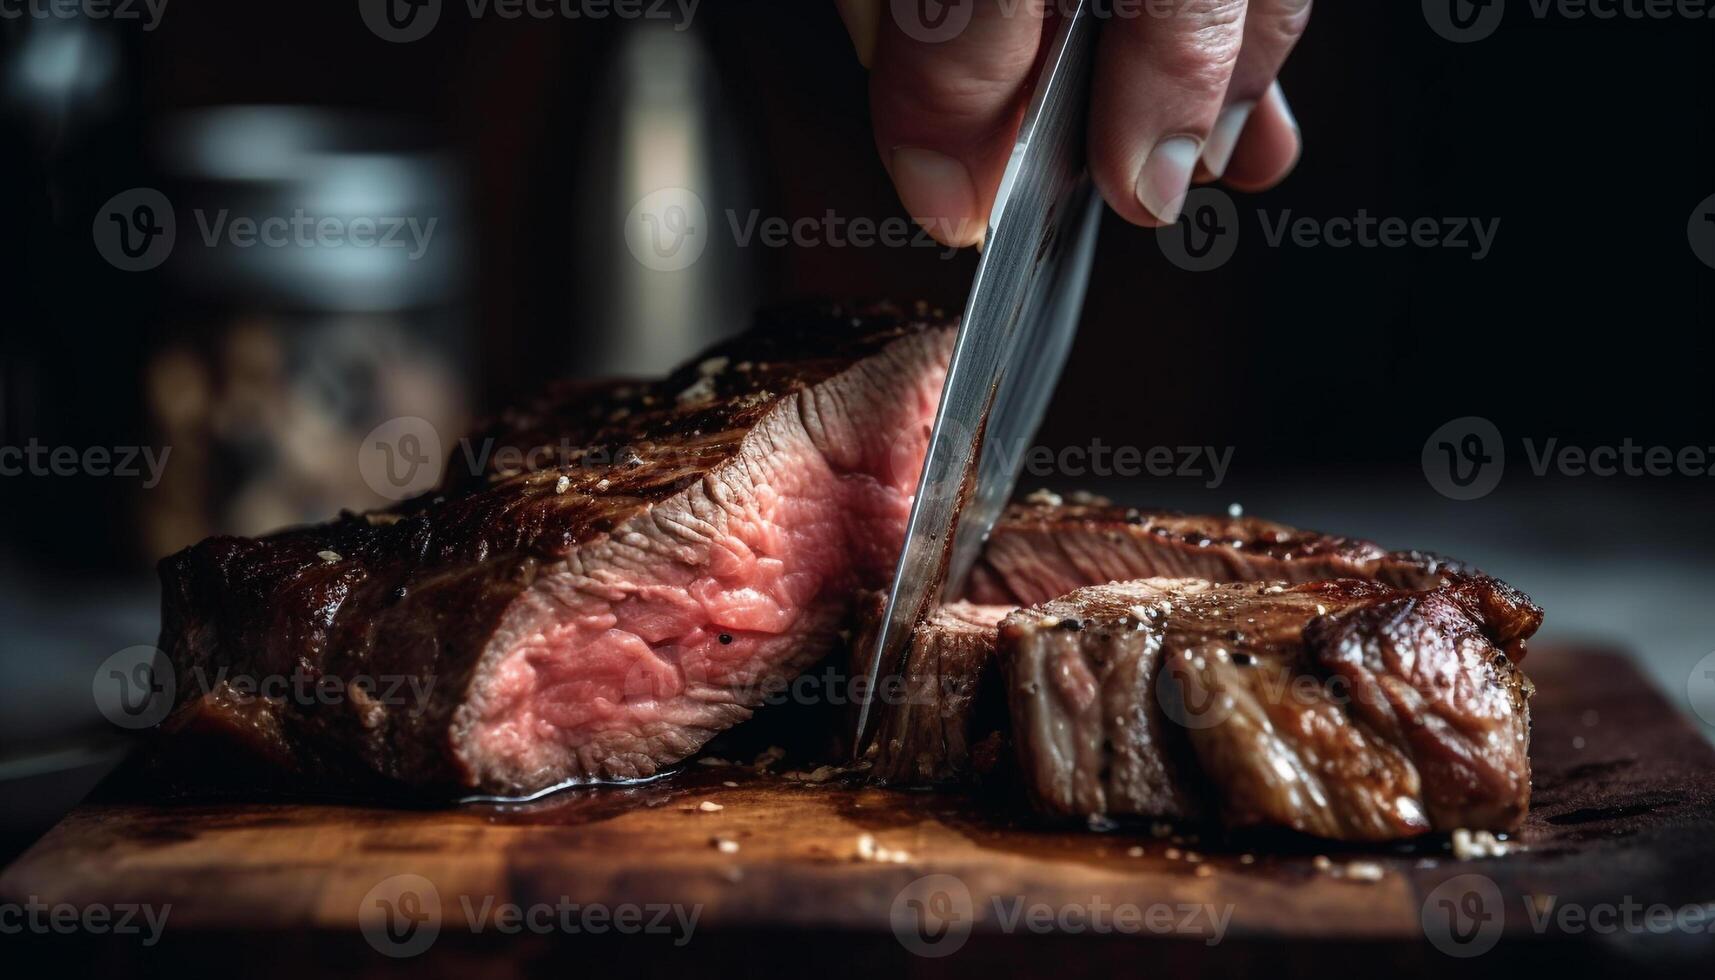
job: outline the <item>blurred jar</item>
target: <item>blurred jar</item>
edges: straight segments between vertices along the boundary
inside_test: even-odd
[[[174,454],[163,487],[148,497],[145,546],[163,554],[213,533],[256,534],[293,524],[326,519],[341,508],[364,509],[387,504],[400,495],[365,478],[360,458],[368,434],[393,419],[419,419],[449,444],[464,427],[469,388],[463,250],[466,244],[456,165],[409,126],[308,107],[225,107],[181,115],[162,127],[158,142],[176,237],[167,266],[176,285],[165,342],[156,346],[146,369],[146,398],[152,427]]]

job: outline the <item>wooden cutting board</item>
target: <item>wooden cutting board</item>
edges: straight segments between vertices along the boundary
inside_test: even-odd
[[[642,786],[572,791],[533,804],[417,810],[290,802],[162,802],[109,793],[79,807],[0,876],[0,902],[172,905],[160,944],[113,939],[83,946],[108,969],[219,969],[241,956],[249,973],[300,973],[306,955],[324,972],[461,971],[565,973],[570,951],[581,969],[648,975],[664,968],[747,974],[764,966],[818,974],[933,973],[1026,968],[1082,975],[1141,967],[1325,973],[1345,962],[1412,973],[1512,971],[1522,957],[1651,973],[1714,963],[1715,749],[1620,655],[1550,648],[1533,651],[1535,793],[1529,822],[1506,857],[1458,862],[1441,842],[1405,848],[1343,849],[1301,842],[1174,840],[1141,827],[1098,833],[1031,826],[991,800],[798,780],[745,768],[702,767]],[[549,926],[507,935],[483,909],[553,907],[558,903],[638,909],[638,925],[660,917],[661,932],[598,934]],[[1638,931],[1599,931],[1609,906],[1623,917],[1628,903],[1667,908],[1682,923],[1656,935],[1640,910]],[[427,955],[394,959],[376,952],[375,941],[397,952],[437,922]],[[385,910],[415,910],[392,935],[374,932]],[[539,927],[558,911],[533,911]],[[1689,925],[1704,904],[1709,921]]]

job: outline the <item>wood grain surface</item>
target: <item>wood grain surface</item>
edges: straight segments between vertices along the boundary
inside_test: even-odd
[[[1002,796],[889,791],[835,779],[812,783],[771,769],[702,766],[644,785],[565,792],[534,804],[415,809],[285,801],[151,799],[131,781],[82,805],[0,876],[0,902],[172,906],[160,941],[24,936],[118,972],[218,972],[237,955],[252,973],[296,973],[309,955],[328,973],[398,972],[565,973],[566,964],[643,976],[665,968],[734,975],[769,967],[838,975],[1034,970],[1085,976],[1148,963],[1194,973],[1267,968],[1272,974],[1323,973],[1337,964],[1385,962],[1406,975],[1511,971],[1521,955],[1577,973],[1589,967],[1671,975],[1715,960],[1715,750],[1622,656],[1544,647],[1532,653],[1535,790],[1531,817],[1507,856],[1456,861],[1443,840],[1366,851],[1280,838],[1174,839],[1137,825],[1101,833],[1033,824]],[[418,925],[439,924],[428,955],[395,958],[376,952],[376,923],[409,890]],[[638,909],[638,926],[660,915],[659,931],[585,930],[583,908]],[[507,906],[548,908],[509,934],[494,914]],[[1679,916],[1667,930],[1651,927],[1651,905]],[[568,931],[554,907],[578,905]]]

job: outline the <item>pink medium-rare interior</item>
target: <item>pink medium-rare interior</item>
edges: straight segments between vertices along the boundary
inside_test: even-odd
[[[746,448],[695,486],[568,555],[565,569],[539,579],[506,617],[455,720],[455,747],[472,785],[511,786],[521,793],[572,780],[642,778],[694,752],[712,735],[744,719],[769,691],[827,652],[859,588],[883,582],[892,573],[941,387],[950,335],[909,337],[825,384],[783,401],[746,438]]]

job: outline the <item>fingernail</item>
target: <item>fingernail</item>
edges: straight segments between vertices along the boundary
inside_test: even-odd
[[[1212,176],[1218,178],[1224,174],[1247,122],[1255,107],[1255,102],[1248,101],[1231,104],[1219,114],[1203,149],[1202,160]]]
[[[1278,110],[1282,116],[1291,126],[1295,132],[1301,132],[1299,125],[1282,90],[1280,83],[1277,79],[1270,85],[1269,96],[1275,100]]]
[[[903,205],[916,222],[943,244],[963,247],[981,239],[983,227],[971,217],[975,207],[974,184],[966,167],[956,159],[936,151],[914,147],[898,147],[892,152],[891,173]]]
[[[1135,192],[1139,203],[1162,223],[1173,223],[1180,214],[1201,148],[1199,140],[1188,136],[1174,136],[1162,140],[1155,145],[1143,164],[1136,183]]]

